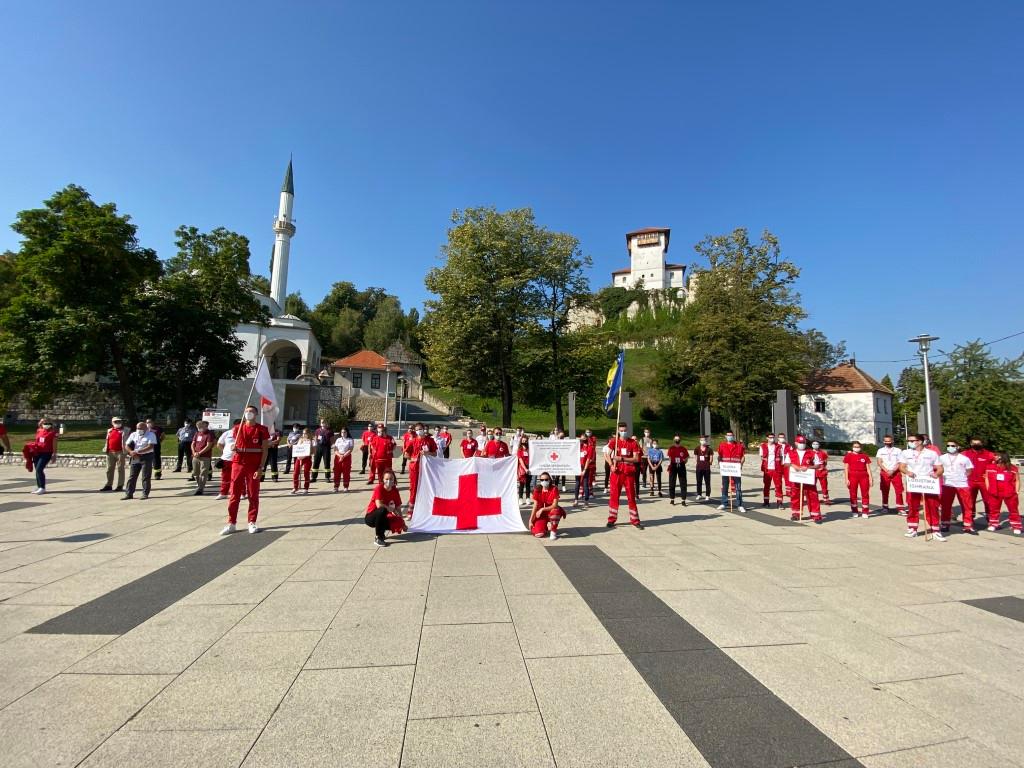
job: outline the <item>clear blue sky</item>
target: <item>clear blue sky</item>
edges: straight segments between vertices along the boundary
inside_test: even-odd
[[[672,227],[671,260],[691,263],[698,239],[739,226],[776,232],[786,255],[804,268],[800,286],[812,323],[866,361],[910,357],[909,337],[925,330],[942,337],[939,348],[977,337],[988,340],[1024,329],[1021,232],[1024,215],[1024,2],[1013,1],[872,3],[652,2],[287,2],[60,3],[37,0],[5,9],[0,211],[5,223],[71,181],[133,216],[144,244],[170,258],[176,225],[225,226],[251,238],[254,271],[267,273],[277,196],[289,152],[295,154],[296,218],[289,286],[314,304],[335,280],[388,287],[409,307],[426,299],[422,276],[437,260],[452,209],[484,204],[533,207],[541,224],[575,234],[593,260],[591,287],[607,285],[611,270],[628,264],[623,233],[645,225]],[[992,347],[1000,356],[1020,353],[1022,337]],[[0,248],[17,248],[17,236],[4,228]],[[865,363],[876,376],[902,364]]]

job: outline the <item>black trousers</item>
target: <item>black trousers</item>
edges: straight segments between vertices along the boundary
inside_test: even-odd
[[[270,467],[272,476],[275,480],[278,476],[278,447],[275,446],[268,449],[266,460],[262,469],[262,474],[265,475],[267,468]]]
[[[663,472],[662,465],[659,465],[655,468],[648,468],[650,487],[651,492],[653,493],[656,480],[658,493],[662,493],[662,474]]]
[[[361,453],[361,468],[360,472],[365,474],[366,469],[368,461],[368,447],[364,445],[360,447]]]
[[[518,484],[518,498],[525,499],[529,498],[531,490],[531,475],[527,473]]]
[[[284,471],[284,475],[290,475],[292,470],[292,448],[290,445],[285,448],[285,461],[286,465]]]
[[[711,496],[711,481],[710,483],[711,472],[710,468],[706,469],[699,469],[695,470],[696,486],[696,491],[697,495],[701,495],[702,486],[704,487],[704,491],[703,495],[707,496]]]
[[[604,488],[606,491],[609,487],[611,467],[610,463],[605,463],[604,468]]]
[[[376,538],[384,538],[385,534],[389,527],[387,521],[388,510],[384,507],[380,507],[373,510],[365,515],[365,524],[369,527],[374,527]]]
[[[161,441],[157,441],[154,445],[154,449],[152,453],[153,458],[152,463],[152,468],[155,473],[156,478],[160,479],[162,475]]]
[[[331,478],[332,458],[330,445],[319,444],[316,448],[313,463],[312,479],[315,483],[318,473],[318,469],[322,461],[326,476],[328,482]]]
[[[193,470],[191,449],[191,442],[184,443],[180,442],[179,441],[177,451],[177,461],[175,470],[180,472],[182,468],[183,460],[187,461],[187,467],[190,474]]]
[[[133,459],[130,468],[130,474],[125,489],[125,495],[130,498],[134,495],[139,477],[141,472],[142,478],[142,493],[143,497],[148,497],[151,490],[151,481],[156,451],[149,454],[144,454]]]
[[[670,500],[675,499],[675,489],[678,481],[680,489],[680,497],[685,501],[687,496],[688,488],[686,469],[685,465],[669,465],[669,494]]]

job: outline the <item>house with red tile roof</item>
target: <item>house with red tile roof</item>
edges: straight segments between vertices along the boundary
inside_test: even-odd
[[[803,434],[827,442],[850,442],[854,440],[880,445],[884,436],[893,434],[893,420],[892,409],[894,392],[858,367],[852,359],[833,368],[813,372],[806,382],[798,404],[798,429]]]

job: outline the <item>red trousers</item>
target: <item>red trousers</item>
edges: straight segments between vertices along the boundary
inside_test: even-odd
[[[898,510],[905,509],[904,496],[904,487],[901,474],[898,469],[891,475],[887,475],[884,471],[880,472],[880,487],[883,507],[888,507],[890,487],[894,490],[896,506]]]
[[[768,504],[771,488],[774,486],[776,501],[781,503],[784,499],[783,486],[783,473],[781,467],[776,467],[775,469],[763,471],[763,499],[764,503]]]
[[[849,490],[851,507],[855,513],[857,512],[858,496],[860,500],[860,511],[866,514],[869,510],[870,476],[866,473],[859,473],[855,474],[851,473],[849,477],[849,481],[848,486]]]
[[[791,483],[789,489],[791,504],[792,518],[796,519],[799,516],[801,508],[801,500],[806,503],[813,519],[816,520],[821,520],[820,506],[818,494],[815,485],[807,485]]]
[[[304,483],[303,488],[308,491],[310,484],[310,474],[312,463],[312,456],[307,456],[294,459],[293,464],[293,490],[298,490],[300,474],[303,478]]]
[[[343,458],[335,454],[333,463],[334,479],[334,488],[336,489],[342,484],[345,489],[349,489],[352,465],[352,454],[350,453]]]
[[[538,514],[530,531],[536,536],[542,536],[549,530],[553,532],[557,532],[559,521],[566,516],[565,512],[560,507],[556,507],[553,511]]]
[[[228,521],[231,525],[236,523],[239,505],[243,493],[247,494],[248,504],[247,518],[249,523],[256,523],[258,514],[260,482],[259,475],[261,467],[260,456],[255,454],[242,454],[254,456],[254,459],[240,459],[236,456],[232,463],[230,493],[228,504]]]
[[[948,528],[952,518],[952,508],[954,499],[958,500],[962,511],[964,528],[968,529],[973,527],[974,518],[969,487],[957,488],[944,484],[940,498],[941,524],[942,528]]]
[[[375,481],[378,483],[383,483],[383,476],[386,471],[391,471],[393,467],[393,459],[390,457],[380,460],[374,459],[371,466],[370,482]]]
[[[919,522],[919,513],[923,497],[927,525],[933,531],[939,530],[939,496],[932,494],[907,493],[909,507],[907,517],[908,528],[917,529]]]
[[[1019,500],[1018,495],[1014,494],[1006,497],[991,497],[991,504],[988,508],[988,517],[990,526],[998,526],[1000,520],[1002,505],[1005,503],[1009,513],[1009,519],[1011,526],[1014,530],[1022,530],[1022,520],[1019,508]]]
[[[419,460],[410,461],[408,465],[409,473],[409,481],[410,487],[408,504],[410,511],[414,508],[417,489],[418,485],[419,465]]]
[[[640,522],[636,501],[636,474],[612,471],[609,500],[609,509],[608,522],[613,523],[617,522],[620,494],[620,490],[625,490],[630,517],[630,522],[635,525]]]
[[[989,492],[986,488],[983,482],[969,481],[970,503],[972,518],[978,515],[976,506],[978,495],[981,495],[982,501],[986,514],[990,514],[990,510],[993,505],[994,500]]]
[[[221,471],[219,495],[226,496],[228,495],[230,491],[232,467],[234,462],[228,461],[223,461]]]
[[[828,475],[826,470],[825,472],[816,472],[816,478],[819,484],[822,495],[825,501],[829,502],[829,498]],[[806,494],[806,487],[805,492]]]

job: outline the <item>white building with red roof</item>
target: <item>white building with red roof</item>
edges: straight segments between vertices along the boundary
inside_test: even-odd
[[[854,359],[832,368],[816,371],[808,378],[798,404],[798,430],[805,435],[826,442],[858,442],[881,445],[883,436],[894,434],[892,409],[894,392],[858,367]]]
[[[670,228],[650,227],[626,233],[627,251],[630,257],[630,267],[612,271],[612,286],[630,289],[641,286],[649,290],[677,289],[681,297],[685,290],[685,265],[666,262],[670,238]]]

